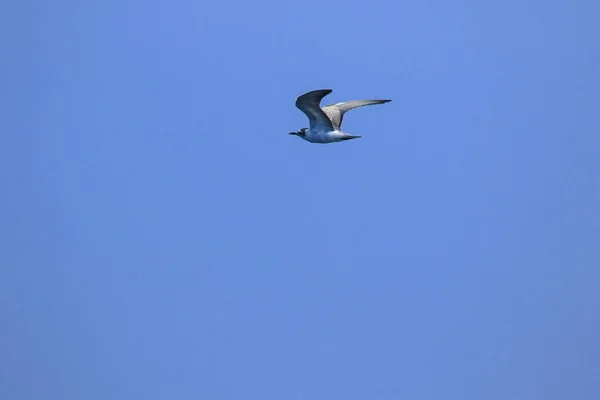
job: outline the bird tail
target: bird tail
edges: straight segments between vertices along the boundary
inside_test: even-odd
[[[362,136],[349,135],[347,135],[343,137],[342,136],[342,140],[349,140],[351,139],[362,138]]]

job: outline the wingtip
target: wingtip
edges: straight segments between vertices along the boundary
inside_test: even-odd
[[[371,101],[377,102],[377,104],[383,104],[393,101],[390,99],[376,99]]]

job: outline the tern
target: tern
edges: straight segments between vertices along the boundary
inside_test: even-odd
[[[341,126],[344,114],[352,109],[364,106],[387,103],[392,100],[357,100],[332,104],[326,106],[321,108],[320,103],[323,98],[333,91],[330,89],[319,89],[304,94],[298,97],[295,104],[308,118],[310,127],[301,129],[295,132],[290,132],[289,134],[298,136],[307,141],[313,143],[327,143],[338,142],[363,137],[348,134],[341,130]]]

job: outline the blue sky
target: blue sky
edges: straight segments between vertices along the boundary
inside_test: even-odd
[[[427,2],[310,0],[301,2],[115,1],[4,2],[0,7],[2,63],[0,174],[0,399],[512,399],[600,399],[600,245],[600,77],[600,2],[592,1]],[[391,98],[392,103],[351,111],[344,119],[345,130],[363,139],[317,146],[286,134],[307,125],[306,117],[293,106],[297,95],[317,88],[333,88],[325,103],[354,99]]]

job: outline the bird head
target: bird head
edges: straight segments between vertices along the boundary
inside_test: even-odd
[[[309,128],[303,128],[296,132],[291,132],[288,134],[295,135],[302,137],[305,136],[306,130]]]

